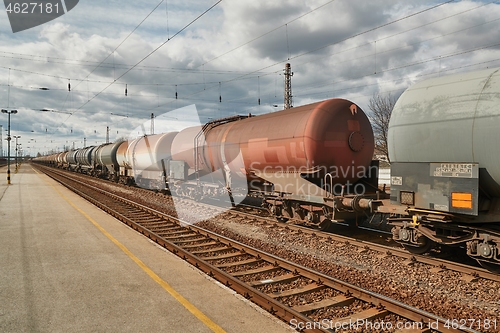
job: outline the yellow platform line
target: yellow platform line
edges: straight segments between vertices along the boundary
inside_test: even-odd
[[[147,274],[191,313],[196,317],[215,333],[225,333],[225,330],[215,323],[202,312],[180,294],[137,257],[125,246],[115,238],[86,213],[71,201],[52,184],[45,179],[43,180],[48,184],[66,201],[79,212],[96,227],[110,240],[122,250],[128,256]],[[33,169],[36,173],[40,175],[38,171]]]

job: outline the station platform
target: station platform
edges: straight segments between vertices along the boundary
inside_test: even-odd
[[[17,174],[12,174],[11,185],[7,185],[6,172],[0,174],[0,332],[222,332],[295,332],[290,327],[194,268],[46,176],[38,173],[28,164],[23,164]]]

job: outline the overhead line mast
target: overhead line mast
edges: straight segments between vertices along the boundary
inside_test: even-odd
[[[284,109],[289,109],[293,107],[292,89],[291,84],[291,79],[293,75],[293,71],[292,73],[291,68],[290,62],[285,65],[284,73],[285,81],[284,103]]]

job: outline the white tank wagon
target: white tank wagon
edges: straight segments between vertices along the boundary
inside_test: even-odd
[[[398,100],[393,110],[389,126],[388,140],[391,165],[391,201],[407,206],[410,217],[393,221],[395,238],[408,246],[423,250],[435,243],[455,245],[466,243],[469,254],[484,263],[500,263],[500,130],[500,68],[496,68],[424,80],[408,88]]]
[[[126,158],[127,164],[130,168],[137,184],[142,187],[158,189],[166,189],[166,171],[168,168],[168,164],[171,159],[172,153],[172,144],[174,139],[178,132],[169,132],[166,133],[141,137],[129,142]]]

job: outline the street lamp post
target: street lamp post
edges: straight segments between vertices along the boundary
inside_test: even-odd
[[[18,139],[22,137],[20,136],[13,136],[13,137],[15,140],[15,163],[16,167],[15,168],[17,174],[18,168]]]
[[[15,114],[19,111],[15,110],[12,110],[10,111],[3,109],[0,112],[8,114],[8,134],[7,138],[8,144],[8,155],[7,160],[8,164],[7,179],[7,184],[9,185],[11,184],[10,169],[10,143],[11,139],[10,134],[10,128],[11,128],[10,124],[10,120],[11,114]]]

